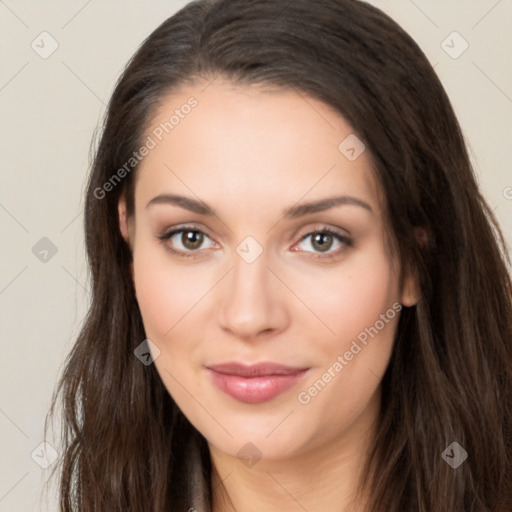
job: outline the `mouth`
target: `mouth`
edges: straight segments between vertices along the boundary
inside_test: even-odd
[[[261,363],[250,365],[233,362],[206,367],[214,384],[224,393],[241,402],[254,404],[269,401],[288,390],[299,382],[309,370],[309,368],[290,367],[276,363]]]

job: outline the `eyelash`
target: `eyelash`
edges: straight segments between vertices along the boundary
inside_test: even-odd
[[[305,251],[312,254],[308,257],[315,259],[329,259],[337,257],[348,248],[352,246],[352,242],[349,238],[330,228],[326,226],[317,229],[309,232],[304,235],[300,238],[299,243],[303,241],[309,237],[313,236],[317,234],[325,234],[330,235],[342,245],[339,248],[333,251],[330,251],[326,253]]]
[[[326,226],[309,232],[300,238],[299,243],[312,236],[319,234],[327,234],[332,236],[342,244],[343,246],[334,251],[326,253],[312,253],[311,257],[314,259],[330,259],[336,257],[347,248],[352,246],[352,242],[349,238]],[[176,234],[186,232],[188,231],[202,234],[207,237],[210,238],[207,234],[193,226],[182,226],[161,235],[157,236],[157,238],[164,246],[166,250],[181,257],[196,257],[199,250],[193,251],[185,251],[177,250],[169,246],[166,242]],[[309,253],[310,251],[305,251]]]

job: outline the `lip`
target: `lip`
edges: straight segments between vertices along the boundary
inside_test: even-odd
[[[247,403],[262,403],[272,399],[294,386],[298,381],[302,379],[309,368],[301,368],[266,362],[251,365],[235,362],[230,362],[207,367],[213,382],[221,391],[235,399]]]

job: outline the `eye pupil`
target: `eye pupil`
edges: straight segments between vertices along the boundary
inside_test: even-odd
[[[202,244],[203,240],[203,234],[197,231],[184,231],[182,235],[182,242],[184,246],[188,249],[195,249],[199,248]]]
[[[332,245],[333,240],[333,236],[327,233],[318,233],[313,236],[312,243],[315,248],[316,249],[322,252],[329,250]]]

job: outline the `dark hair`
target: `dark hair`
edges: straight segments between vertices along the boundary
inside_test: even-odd
[[[130,275],[131,252],[119,229],[117,204],[122,193],[126,197],[129,214],[133,214],[133,190],[137,167],[100,199],[97,192],[139,147],[156,108],[168,94],[201,78],[211,80],[219,76],[237,84],[253,84],[290,89],[323,101],[344,116],[371,153],[375,175],[383,192],[389,225],[402,264],[418,272],[422,298],[416,306],[402,310],[391,360],[382,382],[382,407],[375,444],[368,449],[368,461],[361,486],[371,490],[371,511],[404,512],[510,512],[512,506],[512,287],[506,264],[510,262],[500,228],[478,188],[458,122],[441,83],[420,48],[393,20],[372,5],[356,0],[201,0],[191,3],[163,23],[146,39],[121,75],[111,98],[90,175],[85,203],[85,235],[92,282],[92,298],[89,312],[54,394],[50,415],[59,395],[63,404],[63,453],[60,477],[60,505],[62,511],[126,512],[187,510],[192,504],[192,477],[199,466],[207,485],[206,508],[211,500],[210,462],[207,443],[179,410],[153,367],[140,364],[133,351],[146,338]],[[469,452],[469,458],[455,470],[441,458],[442,451],[455,440]],[[421,244],[416,239],[418,226],[427,235]]]

